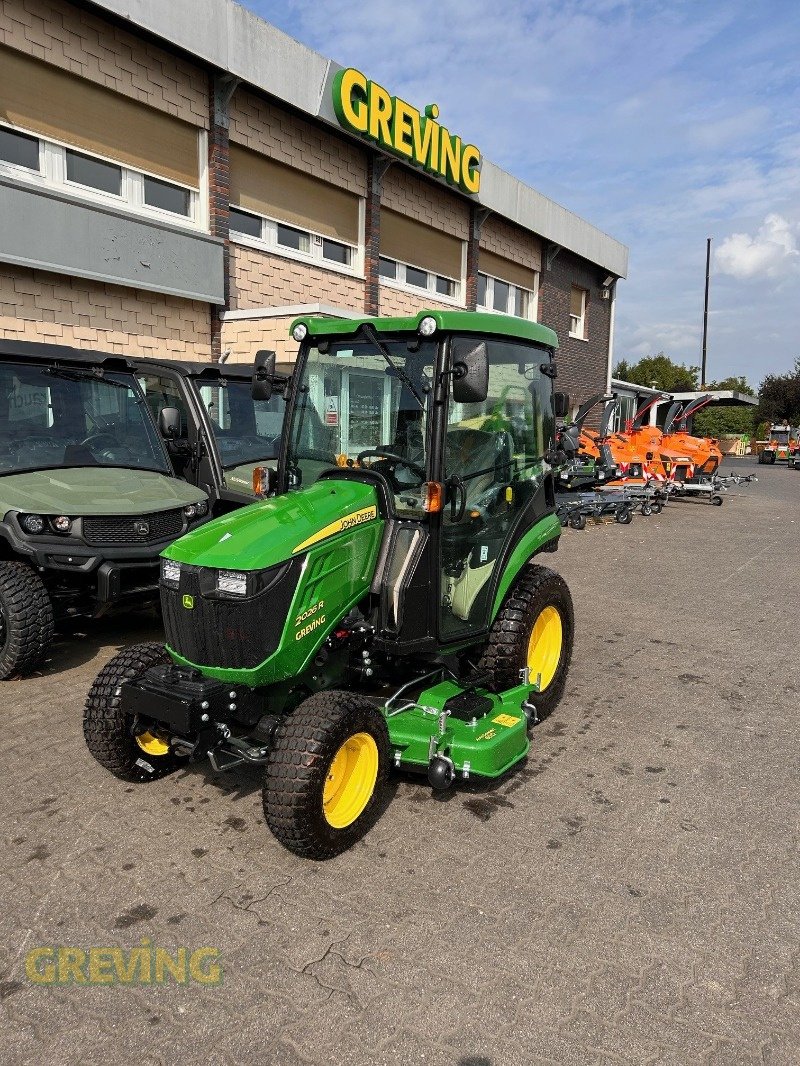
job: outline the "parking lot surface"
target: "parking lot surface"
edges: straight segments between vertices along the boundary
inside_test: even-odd
[[[93,762],[83,744],[80,718],[86,691],[101,665],[122,645],[159,636],[154,619],[130,617],[94,624],[81,638],[60,641],[41,675],[1,685],[0,760],[3,862],[0,916],[0,1059],[5,1063],[224,1063],[470,1066],[512,1066],[516,1063],[797,1063],[800,1059],[800,880],[797,813],[800,718],[797,611],[800,582],[800,473],[747,460],[725,462],[727,468],[758,473],[760,481],[728,492],[723,507],[673,501],[660,516],[566,532],[551,564],[567,578],[576,606],[576,650],[565,697],[554,715],[534,730],[527,763],[493,789],[459,787],[439,798],[415,778],[399,778],[386,813],[360,846],[325,864],[303,861],[282,850],[263,825],[257,772],[213,773],[205,763],[143,787],[119,783]],[[29,951],[49,946],[218,948],[221,984],[32,985],[24,967]]]

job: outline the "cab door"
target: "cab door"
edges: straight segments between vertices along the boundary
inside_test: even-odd
[[[494,592],[509,548],[521,533],[546,512],[544,456],[551,445],[554,427],[550,379],[541,373],[540,366],[549,359],[547,351],[513,342],[488,340],[489,382],[487,398],[481,403],[459,404],[449,397],[443,454],[443,473],[448,501],[441,524],[440,601],[439,635],[444,643],[471,635],[488,628]]]

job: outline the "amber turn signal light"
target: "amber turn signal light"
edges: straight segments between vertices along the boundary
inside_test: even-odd
[[[444,487],[442,483],[436,482],[427,482],[422,486],[423,496],[423,509],[429,513],[438,513],[442,511],[444,504]]]
[[[263,498],[268,494],[269,488],[269,471],[267,467],[257,466],[253,468],[252,481],[253,494],[258,498]]]

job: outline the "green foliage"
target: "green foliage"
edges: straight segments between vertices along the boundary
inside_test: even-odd
[[[775,423],[786,422],[794,426],[800,424],[800,357],[795,362],[794,371],[783,375],[767,375],[761,383],[758,394],[759,398],[758,416],[761,420]]]
[[[694,419],[694,432],[700,436],[718,437],[732,435],[753,435],[757,408],[753,407],[725,407],[712,404],[698,412]],[[744,376],[727,378],[706,384],[708,391],[734,391],[753,396],[756,395]]]
[[[630,365],[625,359],[619,362],[615,370],[615,377],[637,384],[660,389],[670,392],[694,390],[698,388],[699,367],[674,363],[663,351],[654,356],[644,358]]]

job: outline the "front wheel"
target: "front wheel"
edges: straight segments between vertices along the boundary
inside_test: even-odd
[[[155,725],[126,714],[122,711],[119,690],[122,683],[142,677],[150,668],[172,662],[162,643],[148,642],[127,648],[110,660],[97,676],[90,690],[85,704],[83,726],[86,744],[93,757],[119,779],[131,782],[144,782],[157,779],[173,771],[186,761],[172,750],[168,736],[161,732]]]
[[[516,579],[491,628],[489,638],[477,670],[489,674],[491,679],[489,687],[497,693],[520,685],[520,671],[527,669],[530,682],[534,683],[539,678],[540,692],[531,694],[539,719],[546,717],[554,710],[562,696],[572,653],[574,637],[574,616],[572,600],[568,587],[562,577],[547,567],[532,565],[525,568]]]
[[[47,591],[39,575],[26,563],[14,561],[0,563],[0,680],[6,680],[18,674],[26,673],[40,661],[53,638],[54,626],[52,605]]]
[[[285,717],[278,731],[265,772],[262,795],[264,814],[269,828],[281,844],[300,856],[315,859],[331,858],[350,847],[365,834],[379,815],[390,764],[390,746],[388,730],[384,717],[371,701],[353,692],[331,690],[312,695]]]

